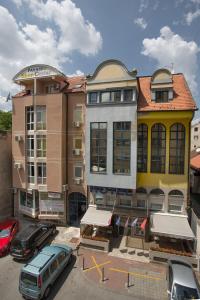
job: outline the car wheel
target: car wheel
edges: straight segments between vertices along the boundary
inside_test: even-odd
[[[47,299],[51,291],[51,286],[48,286],[46,290],[45,291],[44,295],[44,299]]]

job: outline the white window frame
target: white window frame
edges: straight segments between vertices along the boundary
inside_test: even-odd
[[[77,105],[74,110],[73,115],[73,120],[74,122],[78,122],[83,123],[83,106],[81,105]],[[79,115],[78,118],[76,114],[79,112],[80,112],[80,117]]]
[[[34,110],[33,106],[27,106],[26,109],[26,127],[27,131],[33,131],[34,129]],[[29,122],[28,120],[29,118]]]
[[[47,143],[46,135],[36,135],[36,156],[38,157],[45,158],[46,156],[46,141]],[[41,148],[39,148],[38,141],[41,140]],[[44,143],[45,145],[45,150],[44,147]],[[41,155],[38,154],[40,153]]]
[[[40,106],[36,106],[36,129],[39,130],[46,130],[46,106],[44,105],[38,105]],[[38,116],[40,120],[39,122],[38,120]]]
[[[73,149],[77,149],[82,150],[83,144],[82,146],[83,141],[82,140],[82,136],[77,136],[73,138]],[[81,140],[81,148],[77,148],[76,145],[76,140]]]
[[[74,165],[74,178],[77,179],[83,179],[83,166],[81,165]],[[81,168],[81,177],[77,177],[76,174],[76,168]]]
[[[41,184],[45,185],[47,180],[46,164],[47,163],[42,162],[38,162],[37,165],[37,182],[40,186]],[[42,176],[39,176],[38,173],[39,173],[38,170],[39,167],[42,167]]]
[[[34,162],[28,162],[27,165],[27,177],[28,183],[33,184],[35,183],[35,167]],[[33,170],[33,175],[32,173]]]
[[[34,143],[35,145],[34,139],[34,135],[27,135],[26,142],[26,153],[27,157],[34,157],[34,145],[35,147]],[[31,145],[32,147],[32,140],[33,142],[33,149],[32,149]]]

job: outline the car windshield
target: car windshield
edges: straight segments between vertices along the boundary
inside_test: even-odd
[[[10,234],[10,230],[8,227],[7,229],[3,229],[1,230],[0,228],[0,238],[4,238],[9,236]]]
[[[25,285],[34,286],[36,287],[37,285],[37,277],[27,273],[23,272],[22,272],[21,276],[21,280]]]
[[[178,300],[182,300],[195,299],[199,299],[198,293],[196,289],[184,286],[177,284],[174,285],[173,295],[173,299]]]

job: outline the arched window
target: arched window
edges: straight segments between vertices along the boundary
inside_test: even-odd
[[[173,190],[169,192],[168,199],[168,211],[172,213],[181,213],[183,209],[184,196],[182,192],[178,190]]]
[[[170,131],[170,151],[169,156],[170,154],[169,161],[169,173],[174,174],[184,174],[184,168],[185,148],[185,128],[182,124],[176,123],[171,126]]]
[[[137,188],[136,191],[137,207],[140,208],[144,208],[146,207],[147,197],[147,192],[145,188],[139,187],[141,188]]]
[[[138,129],[137,148],[137,171],[140,172],[147,172],[147,162],[148,144],[148,128],[146,124],[140,124],[138,125]]]
[[[158,189],[154,189],[150,192],[149,203],[149,208],[152,210],[158,211],[163,210],[163,205],[165,196],[163,191],[161,189],[157,188]]]
[[[164,125],[157,123],[152,126],[151,133],[151,172],[154,173],[165,173],[165,168],[166,148],[166,130]]]

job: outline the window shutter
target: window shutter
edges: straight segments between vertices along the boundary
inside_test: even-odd
[[[173,89],[169,90],[169,95],[168,93],[169,97],[169,100],[173,100],[173,90],[171,90]]]
[[[152,101],[155,101],[155,91],[151,91],[151,97]]]

